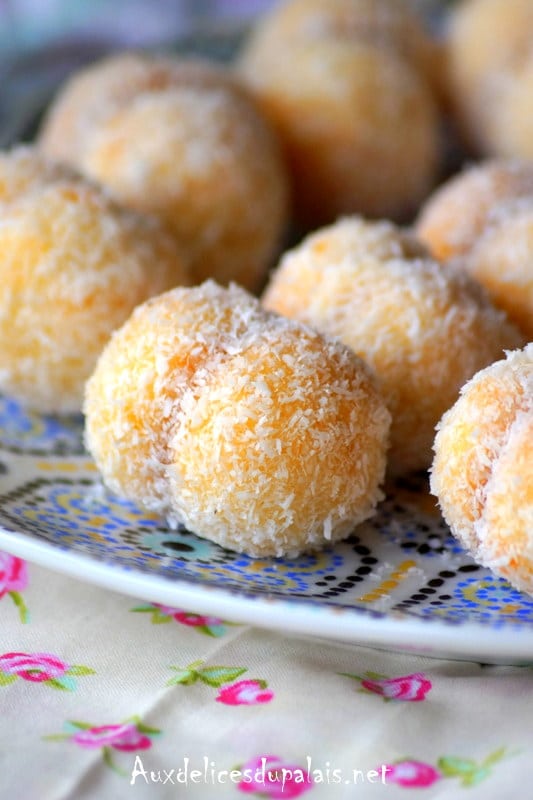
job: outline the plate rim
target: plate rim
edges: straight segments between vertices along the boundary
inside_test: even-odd
[[[310,603],[299,597],[280,597],[269,594],[255,594],[231,588],[192,582],[149,573],[100,560],[73,548],[63,549],[53,543],[32,538],[0,526],[0,549],[48,569],[124,595],[197,613],[215,615],[230,622],[254,626],[283,633],[357,646],[364,646],[426,657],[509,665],[533,663],[533,638],[519,628],[500,629],[474,622],[455,624],[443,620],[400,617],[389,614],[378,616],[362,614],[362,609]]]

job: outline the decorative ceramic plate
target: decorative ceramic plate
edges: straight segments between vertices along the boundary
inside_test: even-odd
[[[377,516],[358,528],[347,541],[316,554],[293,559],[255,559],[226,550],[184,530],[170,531],[158,517],[143,512],[129,502],[109,496],[101,486],[96,469],[82,447],[82,419],[61,419],[28,414],[11,400],[0,398],[0,548],[55,570],[149,601],[226,619],[300,634],[395,650],[409,650],[423,654],[498,663],[533,662],[533,600],[475,564],[450,535],[429,494],[424,477],[414,477],[391,486]]]

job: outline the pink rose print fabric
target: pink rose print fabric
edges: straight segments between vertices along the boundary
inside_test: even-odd
[[[480,763],[472,759],[450,756],[440,757],[435,765],[412,759],[406,759],[387,765],[381,765],[386,767],[386,782],[407,788],[426,788],[441,780],[448,778],[458,778],[461,786],[467,788],[478,784],[490,775],[492,767],[506,756],[506,748],[503,747],[491,753]]]
[[[69,741],[82,748],[93,750],[101,749],[105,764],[124,777],[127,773],[113,761],[112,751],[131,753],[141,750],[146,750],[152,747],[152,739],[162,732],[158,729],[149,727],[143,724],[138,716],[120,723],[95,726],[85,722],[68,720],[64,725],[65,733],[59,734],[53,734],[43,737],[46,741]]]
[[[130,722],[121,724],[99,726],[81,730],[72,737],[72,741],[82,747],[90,749],[96,749],[108,746],[120,751],[131,752],[138,750],[144,750],[150,748],[152,744],[150,738],[143,733],[140,732],[137,726]]]
[[[0,550],[0,599],[6,596],[9,596],[18,609],[21,623],[28,622],[29,615],[21,593],[28,586],[28,572],[26,562],[22,559],[4,552]]]
[[[266,688],[267,686],[266,682],[261,680],[244,680],[222,687],[216,697],[216,701],[228,705],[252,705],[269,702],[273,699],[274,695],[272,691]]]
[[[415,673],[403,676],[390,678],[373,672],[367,672],[362,676],[346,673],[339,673],[359,682],[361,687],[359,691],[380,695],[385,700],[393,700],[411,702],[419,702],[424,700],[432,687],[431,681],[422,673]]]
[[[56,689],[71,691],[76,689],[75,678],[95,674],[91,668],[81,665],[70,665],[55,655],[47,653],[35,653],[11,652],[0,655],[0,686],[12,683],[19,678],[28,682],[41,683]]]
[[[249,679],[233,682],[247,671],[247,667],[230,667],[221,665],[204,667],[200,659],[183,668],[179,667],[170,667],[176,674],[167,682],[167,686],[180,685],[189,685],[198,682],[220,689],[215,700],[225,705],[256,705],[270,702],[274,697],[274,693],[267,688],[267,682],[261,679]]]
[[[236,785],[241,792],[257,796],[276,799],[287,798],[297,798],[313,788],[313,782],[312,778],[305,769],[297,765],[285,763],[278,756],[269,755],[265,756],[258,756],[239,767],[243,775],[242,780]]]
[[[150,614],[152,624],[161,624],[168,623],[172,620],[189,627],[200,633],[213,637],[220,637],[225,634],[230,623],[228,623],[217,617],[198,614],[171,607],[154,603],[132,608],[131,612]]]
[[[387,783],[393,783],[405,787],[416,787],[421,788],[430,786],[442,777],[439,771],[429,764],[414,760],[405,760],[392,765],[387,765],[386,778]]]

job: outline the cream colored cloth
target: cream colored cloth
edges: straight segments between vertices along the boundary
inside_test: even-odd
[[[0,564],[0,797],[27,800],[104,800],[192,798],[303,797],[313,800],[430,798],[434,799],[527,797],[533,753],[533,671],[527,667],[498,667],[423,658],[291,637],[149,604],[59,575],[3,554]]]

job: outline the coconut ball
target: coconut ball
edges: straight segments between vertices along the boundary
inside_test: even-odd
[[[38,146],[49,158],[78,166],[87,140],[96,126],[141,93],[164,90],[179,77],[175,59],[125,51],[100,60],[75,72],[61,87],[45,115],[39,134]]]
[[[494,303],[505,310],[510,318],[522,331],[527,342],[533,335],[533,164],[517,160],[492,160],[468,169],[445,184],[429,199],[421,211],[416,226],[417,234],[437,258],[446,261],[453,259],[483,285]]]
[[[314,326],[324,333],[337,337],[351,348],[375,370],[392,417],[389,463],[392,474],[425,468],[431,461],[434,427],[446,409],[452,405],[460,388],[474,373],[500,356],[504,348],[519,346],[523,339],[502,313],[494,308],[480,287],[462,270],[452,267],[446,269],[426,255],[420,244],[388,222],[368,222],[358,218],[342,220],[309,236],[299,246],[285,254],[272,276],[263,298],[265,307]]]
[[[526,341],[533,341],[533,195],[529,198],[500,206],[490,218],[488,226],[473,248],[465,262],[466,268],[486,289],[494,303],[505,310],[508,316],[524,334]]]
[[[434,64],[436,43],[429,35],[413,4],[406,0],[318,0],[292,0],[277,4],[273,11],[264,15],[250,35],[246,48],[255,52],[264,51],[266,55],[280,40],[285,42],[321,40],[327,38],[366,41],[393,50],[424,72],[430,72]]]
[[[420,56],[416,36],[407,36],[400,6],[392,12],[392,4],[379,4],[337,2],[333,4],[296,1],[275,9],[258,27],[239,61],[239,72],[254,92],[264,112],[278,132],[284,146],[293,182],[295,215],[306,224],[313,225],[331,221],[343,213],[359,212],[374,216],[403,217],[411,213],[430,189],[436,177],[440,156],[439,120],[435,101],[426,76],[419,67]]]
[[[234,284],[226,290],[210,281],[192,289],[178,289],[142,304],[111,339],[85,389],[86,441],[107,486],[112,490],[221,545],[256,556],[294,555],[346,537],[355,525],[371,515],[381,495],[379,486],[384,474],[390,416],[365,364],[344,346],[301,325],[264,311],[256,300]]]
[[[9,150],[0,151],[0,204],[8,203],[40,187],[62,180],[79,180],[79,175],[74,171],[65,165],[37,155],[34,148],[29,146],[19,145]]]
[[[483,162],[468,168],[448,180],[427,200],[420,212],[416,225],[416,233],[438,260],[446,261],[450,259],[463,256],[470,251],[488,223],[488,219],[497,206],[512,200],[533,196],[533,164],[519,160],[500,160],[496,159]]]
[[[451,13],[447,39],[450,89],[459,124],[470,144],[481,153],[491,155],[531,157],[531,142],[524,140],[525,150],[520,146],[511,148],[504,146],[507,129],[515,131],[518,120],[508,118],[504,110],[508,94],[522,84],[524,66],[532,54],[533,6],[530,0],[462,0]],[[533,110],[531,103],[526,102],[520,115],[520,125],[526,123],[530,129]]]
[[[533,162],[533,44],[530,54],[524,62],[516,71],[515,79],[509,82],[502,97],[501,104],[492,119],[491,129],[494,152],[509,157],[518,156]]]
[[[74,412],[80,410],[85,381],[92,371],[99,353],[114,328],[122,324],[136,305],[152,295],[188,280],[185,263],[174,239],[158,221],[118,208],[99,188],[50,165],[29,148],[0,155],[0,278],[3,288],[3,301],[0,307],[0,389],[34,409],[45,412]]]
[[[456,537],[473,555],[477,561],[508,580],[519,589],[533,594],[533,343],[524,349],[508,353],[506,359],[496,362],[478,373],[462,388],[460,398],[439,422],[431,480],[432,491],[437,497],[444,516]]]
[[[116,198],[134,209],[159,215],[174,233],[190,257],[192,277],[197,283],[210,276],[225,284],[232,279],[251,289],[258,289],[277,250],[285,226],[287,211],[287,180],[277,141],[249,95],[223,68],[201,62],[120,55],[80,74],[59,96],[39,139],[41,148],[72,163],[110,189]],[[62,151],[65,133],[73,129],[72,142]],[[83,96],[88,95],[88,111],[83,102]]]

